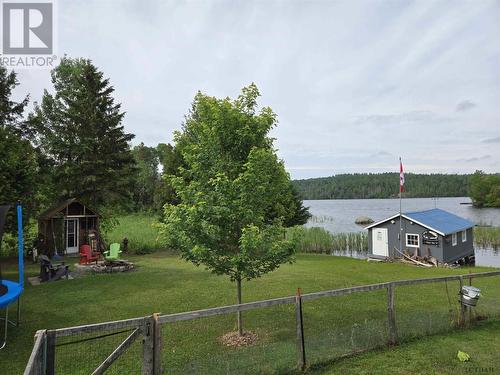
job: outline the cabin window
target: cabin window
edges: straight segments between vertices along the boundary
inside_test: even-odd
[[[457,233],[453,233],[452,236],[452,246],[456,246],[457,244]]]
[[[466,242],[467,240],[467,231],[465,230],[463,230],[461,234],[462,242]]]
[[[406,236],[406,246],[411,247],[419,247],[419,235],[417,234],[411,234],[407,233]]]

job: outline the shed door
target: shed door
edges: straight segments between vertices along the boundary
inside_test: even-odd
[[[372,228],[372,232],[373,255],[388,256],[388,230],[385,228]]]
[[[66,219],[66,253],[69,254],[78,253],[78,239],[79,219]]]

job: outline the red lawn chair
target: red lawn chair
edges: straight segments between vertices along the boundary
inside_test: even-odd
[[[80,250],[80,264],[88,264],[93,262],[93,261],[97,262],[99,258],[99,254],[97,253],[93,253],[91,248],[90,245],[81,245]]]

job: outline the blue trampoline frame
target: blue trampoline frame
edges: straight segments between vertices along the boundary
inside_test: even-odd
[[[24,247],[23,232],[22,211],[22,207],[19,203],[16,205],[17,211],[18,237],[18,268],[19,278],[18,282],[7,280],[1,280],[2,284],[8,287],[7,294],[0,296],[0,309],[5,308],[5,318],[0,318],[0,320],[4,320],[4,336],[2,345],[0,346],[0,350],[6,347],[8,326],[9,323],[15,326],[19,326],[20,316],[20,297],[24,290],[24,253],[23,251]],[[8,313],[9,305],[17,301],[17,321],[14,323],[8,319]]]

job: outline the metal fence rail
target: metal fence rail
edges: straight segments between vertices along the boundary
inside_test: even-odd
[[[479,278],[500,276],[500,271],[484,272],[452,276],[396,281],[303,294],[298,289],[296,296],[284,297],[254,302],[165,315],[157,314],[150,316],[110,322],[51,330],[38,331],[35,336],[35,343],[25,371],[25,375],[37,374],[51,375],[55,374],[55,348],[58,338],[66,337],[86,333],[91,333],[128,328],[132,330],[131,334],[101,363],[97,366],[93,374],[102,374],[120,357],[137,338],[142,337],[142,374],[151,374],[158,375],[164,373],[162,366],[163,343],[161,326],[173,323],[235,313],[241,311],[260,309],[286,304],[294,304],[295,306],[296,367],[302,370],[306,368],[307,350],[304,329],[304,320],[303,307],[306,302],[322,298],[345,296],[357,293],[381,290],[386,290],[387,296],[386,306],[387,338],[387,344],[394,345],[399,341],[396,316],[395,289],[403,286],[454,281],[459,281],[460,286],[464,285],[464,281]],[[466,320],[466,312],[462,307],[460,321],[462,325]]]

